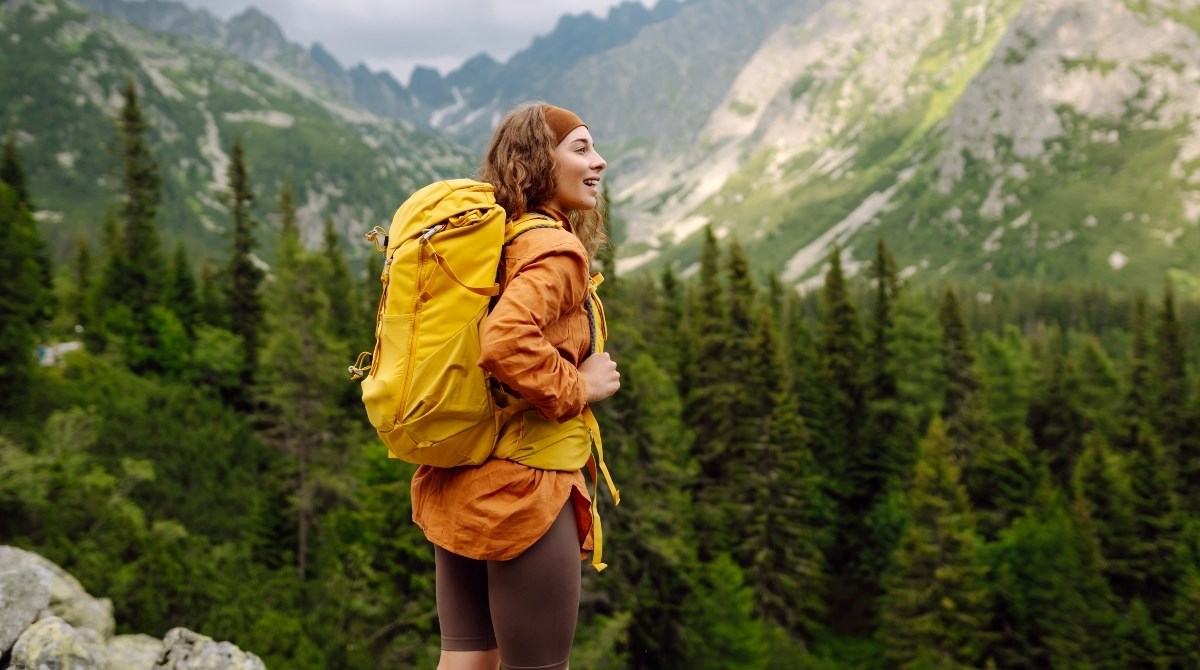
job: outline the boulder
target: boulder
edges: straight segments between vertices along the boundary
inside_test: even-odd
[[[111,637],[115,630],[115,621],[111,599],[95,598],[89,594],[75,578],[56,564],[40,555],[10,546],[0,546],[0,572],[26,566],[40,567],[50,574],[50,602],[48,608],[50,612],[76,628],[90,629],[104,639]]]
[[[50,600],[50,574],[42,568],[29,565],[23,565],[12,569],[0,571],[0,657],[4,656],[13,646],[22,633],[38,619],[40,613],[48,607]]]
[[[164,648],[163,641],[144,634],[115,636],[108,641],[104,650],[104,656],[99,666],[99,670],[154,670]]]
[[[254,654],[242,651],[230,642],[217,642],[208,637],[183,628],[176,628],[169,631],[163,641],[163,650],[154,670],[266,670],[262,660]]]
[[[51,616],[39,620],[23,632],[13,647],[10,670],[94,670],[99,667],[103,644],[99,637],[94,631],[74,628],[59,617]]]

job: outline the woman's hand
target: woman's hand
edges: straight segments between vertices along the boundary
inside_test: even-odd
[[[617,370],[617,366],[608,353],[601,352],[592,355],[585,359],[578,369],[586,384],[588,391],[587,402],[591,403],[603,400],[613,395],[620,387],[620,375]]]

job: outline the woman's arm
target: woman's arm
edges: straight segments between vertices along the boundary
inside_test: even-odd
[[[522,397],[528,400],[548,419],[563,420],[578,415],[589,400],[588,384],[575,365],[565,359],[545,337],[545,328],[580,307],[588,292],[588,260],[582,244],[569,232],[558,230],[534,230],[522,236],[523,242],[553,240],[526,257],[512,260],[521,264],[483,324],[479,365]]]

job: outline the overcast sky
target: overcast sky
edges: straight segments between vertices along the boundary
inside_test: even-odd
[[[473,55],[485,51],[501,62],[529,44],[535,36],[549,33],[562,15],[589,12],[604,18],[610,8],[623,0],[193,0],[182,0],[188,5],[207,9],[224,20],[253,5],[276,20],[290,40],[306,46],[318,41],[348,69],[363,61],[373,70],[388,69],[401,84],[407,85],[414,65],[427,65],[447,74]],[[653,6],[651,0],[640,0],[644,5]]]

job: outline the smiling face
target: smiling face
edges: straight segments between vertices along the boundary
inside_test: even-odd
[[[557,164],[556,179],[556,192],[548,204],[563,212],[574,210],[591,210],[597,207],[599,200],[600,173],[605,169],[606,163],[596,150],[587,126],[579,126],[570,132],[555,149],[555,159]]]

